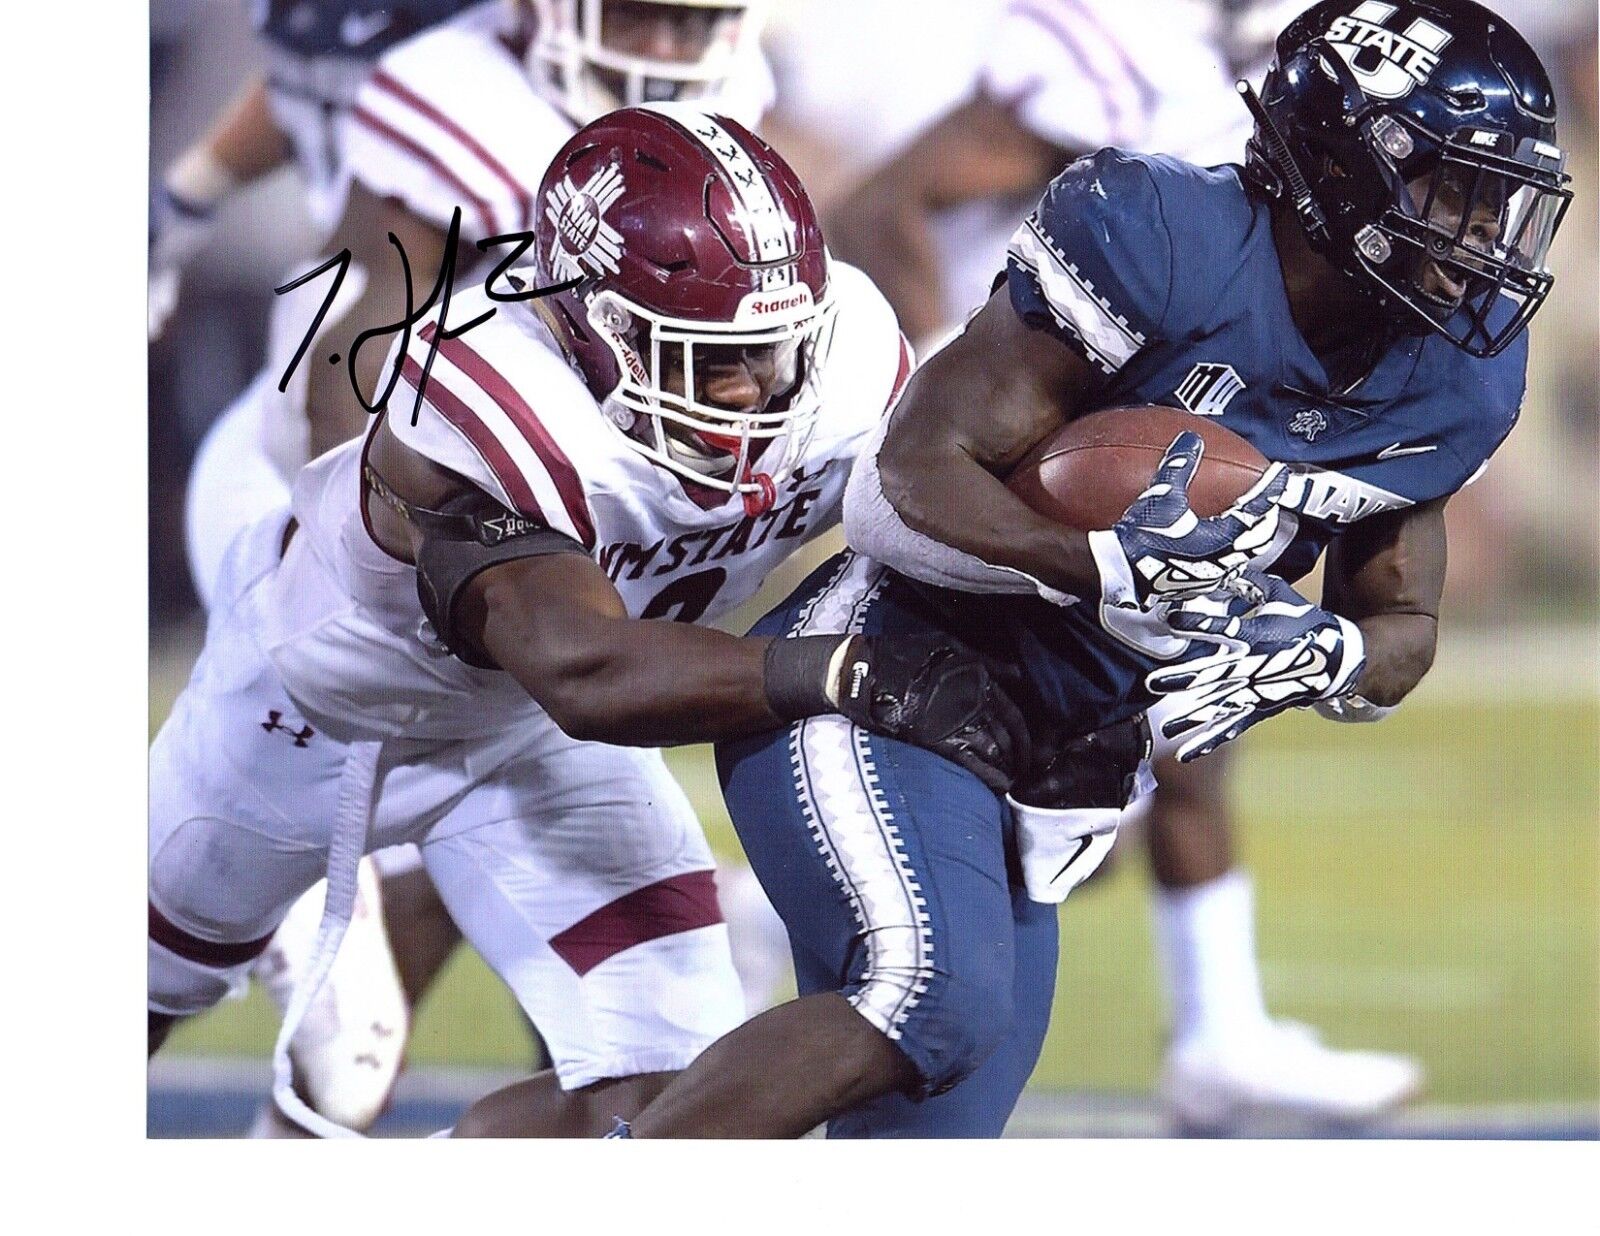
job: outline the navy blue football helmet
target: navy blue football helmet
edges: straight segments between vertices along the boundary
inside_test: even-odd
[[[375,60],[389,48],[482,0],[252,0],[252,24],[263,37],[285,50],[302,57],[335,57],[365,61]]]
[[[1506,20],[1470,0],[1326,0],[1305,11],[1282,32],[1259,98],[1242,82],[1240,88],[1257,121],[1245,161],[1248,176],[1271,195],[1288,198],[1313,248],[1357,280],[1403,328],[1416,332],[1437,331],[1473,356],[1495,356],[1519,334],[1546,298],[1554,280],[1546,264],[1551,243],[1571,197],[1563,153],[1556,143],[1556,109],[1551,83],[1536,54]]]

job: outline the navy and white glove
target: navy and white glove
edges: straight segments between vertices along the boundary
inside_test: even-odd
[[[1224,587],[1258,559],[1269,565],[1295,531],[1293,518],[1285,520],[1282,502],[1290,477],[1282,464],[1271,465],[1256,484],[1221,516],[1201,520],[1190,508],[1187,491],[1203,457],[1204,445],[1199,435],[1185,431],[1172,442],[1150,485],[1110,530],[1089,532],[1089,541],[1101,579],[1100,624],[1111,634],[1145,655],[1171,661],[1189,649],[1191,641],[1166,623],[1169,603],[1205,594]]]
[[[1339,697],[1350,691],[1365,666],[1364,638],[1355,623],[1312,604],[1281,579],[1251,570],[1238,583],[1241,592],[1254,595],[1227,608],[1246,612],[1218,613],[1215,599],[1178,604],[1166,616],[1172,629],[1218,645],[1219,651],[1153,670],[1146,678],[1147,689],[1158,694],[1183,694],[1160,728],[1163,738],[1180,740],[1176,752],[1181,763],[1191,761],[1240,736],[1249,727],[1281,711]]]

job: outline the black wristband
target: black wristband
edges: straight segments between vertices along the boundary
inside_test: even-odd
[[[764,656],[763,685],[767,703],[772,712],[786,722],[837,711],[837,705],[828,698],[828,669],[835,653],[850,636],[836,634],[772,639]]]

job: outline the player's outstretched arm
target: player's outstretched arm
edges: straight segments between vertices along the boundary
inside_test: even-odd
[[[213,221],[222,202],[234,192],[281,165],[290,155],[289,141],[273,118],[264,77],[257,76],[220,112],[207,132],[187,149],[168,168],[154,195],[152,248],[150,254],[149,337],[157,338],[176,305],[182,270],[208,241]]]
[[[1003,684],[1009,673],[946,637],[930,635],[872,636],[825,635],[779,639],[737,637],[691,623],[631,618],[614,585],[578,542],[529,522],[527,553],[498,546],[492,556],[467,538],[429,545],[424,515],[450,509],[455,519],[487,495],[398,442],[385,423],[373,436],[368,462],[389,496],[366,504],[374,537],[386,550],[418,565],[425,595],[436,599],[428,614],[449,647],[472,662],[506,670],[573,738],[623,745],[660,746],[733,738],[767,731],[806,717],[836,713],[871,731],[922,746],[960,764],[996,790],[1005,790],[1029,758],[1026,724]],[[397,504],[411,505],[403,519]]]
[[[610,581],[592,560],[572,553],[522,559],[483,571],[464,591],[456,630],[477,643],[543,705],[564,732],[575,738],[624,745],[660,746],[734,738],[767,731],[804,717],[838,713],[865,728],[926,747],[963,765],[999,791],[1028,760],[1026,724],[1002,685],[1003,672],[945,639],[932,636],[878,637],[824,636],[790,639],[739,637],[686,623],[630,618]]]
[[[974,200],[1034,193],[1074,156],[1026,129],[1012,108],[980,90],[921,133],[907,148],[871,175],[827,217],[827,233],[833,253],[868,273],[889,301],[907,335],[921,346],[944,325],[944,281],[931,223],[934,213]]]
[[[1396,705],[1421,681],[1433,663],[1437,643],[1438,615],[1446,573],[1447,543],[1444,513],[1446,497],[1362,520],[1333,542],[1327,554],[1323,606],[1354,621],[1360,628],[1366,644],[1366,666],[1352,692],[1372,704],[1387,708]]]

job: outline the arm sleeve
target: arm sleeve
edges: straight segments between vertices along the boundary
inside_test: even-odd
[[[1040,581],[1016,569],[989,564],[976,556],[950,546],[910,528],[884,494],[877,459],[891,418],[885,416],[853,467],[844,498],[844,523],[847,543],[857,551],[915,580],[968,593],[1038,594],[1058,604],[1070,603],[1073,598],[1045,587]]]
[[[1015,232],[1009,245],[1006,277],[1011,304],[1027,325],[1058,337],[1108,375],[1114,375],[1149,342],[1162,336],[1172,292],[1172,241],[1162,213],[1160,197],[1145,161],[1109,148],[1070,165],[1051,184],[1036,209]]]

